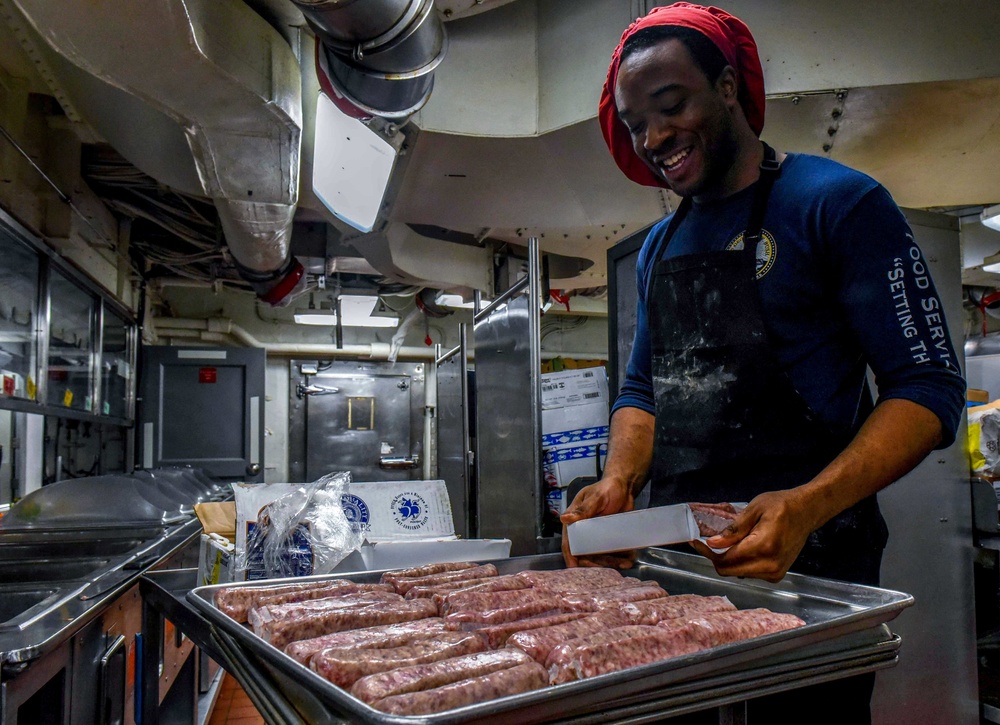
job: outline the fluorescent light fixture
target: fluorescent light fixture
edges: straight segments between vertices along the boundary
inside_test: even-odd
[[[998,204],[984,209],[981,213],[980,220],[983,225],[995,230],[1000,231],[1000,204]],[[985,266],[984,271],[995,271],[993,270],[985,270]]]
[[[376,316],[372,314],[378,300],[378,296],[368,296],[346,295],[339,298],[342,317],[342,327],[384,327],[393,328],[398,326],[400,320],[396,317]],[[333,310],[302,310],[294,313],[294,321],[298,324],[304,324],[333,326],[337,324],[337,313]]]
[[[371,231],[376,221],[395,161],[396,151],[394,147],[361,122],[342,113],[324,93],[319,93],[316,116],[313,167],[313,190],[328,209],[341,220],[364,232]]]

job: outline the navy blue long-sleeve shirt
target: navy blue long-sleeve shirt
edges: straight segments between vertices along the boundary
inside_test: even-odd
[[[874,372],[880,400],[907,399],[931,410],[942,421],[942,448],[952,443],[965,403],[965,386],[949,336],[942,305],[922,255],[903,216],[886,189],[867,176],[828,159],[789,153],[770,196],[757,253],[757,282],[764,321],[780,364],[808,405],[835,430],[854,430],[868,365]],[[650,320],[647,302],[655,263],[663,257],[668,217],[652,228],[640,252],[637,265],[638,302],[636,335],[624,383],[613,408],[636,407],[655,415],[651,370]],[[693,205],[667,249],[666,257],[740,247],[753,195],[753,186],[725,199]],[[653,324],[669,325],[671,320],[656,320]]]

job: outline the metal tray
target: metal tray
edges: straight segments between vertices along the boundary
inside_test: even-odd
[[[672,690],[699,690],[698,681],[747,670],[783,666],[792,680],[798,661],[803,668],[818,658],[839,660],[847,670],[855,653],[894,664],[898,640],[883,625],[913,603],[913,597],[904,593],[792,574],[776,584],[744,579],[728,579],[717,576],[710,562],[700,556],[652,548],[641,551],[630,575],[659,582],[668,592],[725,595],[739,608],[763,607],[800,616],[807,626],[634,668],[426,716],[395,716],[377,711],[281,652],[215,608],[214,591],[225,586],[261,586],[263,582],[198,587],[187,594],[189,601],[284,684],[305,711],[328,711],[353,722],[415,724],[498,723],[516,721],[521,724],[558,720],[618,703],[661,699]],[[527,570],[564,568],[560,553],[493,561],[502,575]],[[358,582],[377,582],[382,572],[363,572],[295,579],[295,581],[348,578]]]

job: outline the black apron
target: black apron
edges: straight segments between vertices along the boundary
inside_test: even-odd
[[[836,432],[809,408],[782,369],[768,339],[756,286],[756,251],[770,190],[781,169],[767,144],[741,250],[693,254],[657,261],[648,297],[656,418],[650,506],[688,502],[749,501],[762,492],[794,488],[809,481],[846,447],[873,405],[866,386],[855,427]],[[791,570],[804,573],[877,586],[881,556],[888,534],[874,495],[839,514],[811,535]],[[691,204],[686,198],[667,228],[665,250]]]

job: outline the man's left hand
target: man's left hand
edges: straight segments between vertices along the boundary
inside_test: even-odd
[[[782,579],[804,546],[813,529],[812,518],[801,491],[793,489],[761,494],[752,500],[746,508],[723,533],[707,540],[708,546],[698,541],[691,543],[700,553],[712,560],[718,573],[725,576],[751,577],[776,582]],[[718,553],[711,550],[729,547],[725,552]]]

